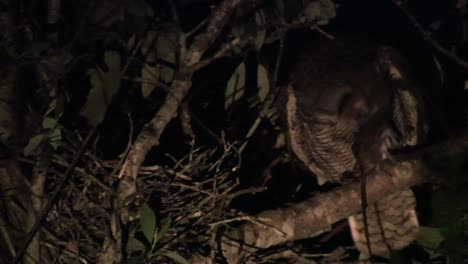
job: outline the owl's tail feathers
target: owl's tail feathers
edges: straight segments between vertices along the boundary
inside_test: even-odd
[[[389,257],[392,251],[401,249],[407,246],[413,242],[418,232],[419,225],[415,209],[416,202],[412,191],[409,189],[394,193],[388,196],[374,204],[370,205],[367,209],[366,215],[371,249],[373,255],[384,257]],[[362,213],[348,217],[348,219],[353,239],[358,250],[363,253],[368,254],[367,241],[364,229],[363,217]]]

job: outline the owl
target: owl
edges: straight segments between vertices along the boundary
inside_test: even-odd
[[[379,170],[382,161],[392,159],[393,152],[416,146],[422,142],[427,132],[423,104],[417,84],[413,79],[406,61],[399,53],[389,47],[375,45],[370,42],[347,37],[321,40],[306,48],[291,71],[289,84],[284,86],[281,96],[282,100],[281,109],[287,133],[287,141],[291,151],[316,178],[319,185],[329,182],[342,183],[349,177],[359,177],[371,170]],[[412,190],[397,191],[367,207],[366,214],[368,236],[365,235],[363,214],[350,215],[348,220],[354,242],[359,251],[368,254],[367,237],[373,255],[387,257],[394,251],[406,247],[415,239],[419,225],[415,209],[416,203]]]

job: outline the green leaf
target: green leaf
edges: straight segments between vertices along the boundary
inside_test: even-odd
[[[185,258],[181,256],[177,253],[173,251],[163,251],[162,254],[163,255],[171,259],[180,264],[190,264],[190,262],[185,259]]]
[[[448,258],[450,263],[461,263],[463,255],[468,255],[468,242],[465,237],[468,230],[468,226],[459,221],[441,229],[442,233],[446,239],[441,246],[442,251]]]
[[[425,248],[431,249],[435,249],[439,248],[440,245],[445,239],[439,228],[429,227],[425,226],[421,226],[417,235],[416,240],[417,244],[418,244]]]
[[[266,69],[262,64],[258,64],[257,71],[257,79],[258,95],[260,102],[264,102],[270,90],[270,82],[268,77],[268,73]]]
[[[231,105],[239,100],[244,94],[245,90],[246,68],[245,64],[241,63],[236,69],[235,71],[230,78],[227,84],[227,86],[225,94],[225,109],[228,109]]]
[[[49,135],[49,143],[51,147],[55,150],[59,147],[62,141],[62,133],[60,129],[59,128],[55,128],[57,129],[52,130],[50,134]]]
[[[132,256],[127,259],[126,263],[129,264],[139,264],[144,263],[145,256],[144,255],[142,256]]]
[[[157,58],[161,59],[169,63],[176,64],[176,58],[177,36],[172,32],[160,32],[156,39],[156,54]],[[162,64],[161,67],[160,77],[164,82],[169,83],[173,80],[175,71],[171,67]]]
[[[321,10],[320,21],[317,23],[320,25],[328,24],[329,20],[330,20],[336,17],[336,8],[335,3],[331,0],[320,0]]]
[[[264,43],[266,35],[265,20],[265,15],[263,11],[261,10],[260,10],[255,13],[255,19],[257,27],[258,28],[262,28],[256,32],[255,41],[255,46],[257,50],[260,50],[262,47]]]
[[[141,207],[140,216],[140,226],[143,233],[147,240],[151,243],[153,242],[153,239],[155,235],[156,225],[156,216],[153,210],[146,203]]]
[[[30,139],[27,145],[24,149],[23,152],[25,156],[29,156],[32,155],[36,151],[39,146],[43,141],[45,137],[45,135],[41,134],[35,136]]]
[[[466,199],[459,199],[463,196],[463,191],[459,191],[450,189],[442,189],[432,194],[432,199],[433,215],[431,221],[431,225],[436,226],[449,226],[456,222],[464,216],[464,210],[468,209],[468,204]]]
[[[143,252],[147,250],[146,246],[140,241],[137,239],[133,237],[131,237],[128,241],[126,248],[126,250],[127,254],[131,255],[134,252],[143,251]]]
[[[307,4],[304,9],[303,13],[305,17],[305,21],[303,22],[307,21],[312,22],[310,21],[318,20],[317,24],[320,25],[324,25],[328,24],[329,20],[335,18],[336,14],[335,4],[330,0],[320,0],[318,1],[312,1]]]
[[[47,117],[45,117],[42,122],[42,128],[47,129],[52,129],[56,127],[58,123],[58,120],[53,118]]]
[[[141,71],[141,90],[143,98],[148,98],[157,86],[159,79],[160,71],[160,67],[156,65],[157,66],[152,66],[149,64],[145,63],[142,68]],[[165,78],[169,76],[164,77]]]
[[[114,96],[120,88],[120,67],[121,60],[119,55],[115,52],[106,52],[104,55],[104,60],[109,71],[105,72],[100,68],[89,69],[87,73],[89,76],[91,85],[91,89],[89,93],[85,104],[80,111],[80,114],[87,119],[88,123],[93,126],[99,125],[103,120],[110,104]]]
[[[159,232],[158,233],[154,243],[156,243],[162,239],[166,235],[169,230],[172,223],[172,219],[169,217],[167,217],[163,222],[163,223]]]

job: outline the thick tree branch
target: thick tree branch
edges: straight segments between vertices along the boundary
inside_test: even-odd
[[[246,254],[260,248],[265,248],[290,241],[308,238],[316,236],[331,229],[331,225],[361,211],[360,186],[359,182],[354,182],[338,188],[333,191],[316,195],[302,202],[280,209],[265,211],[256,216],[257,222],[248,222],[230,232],[223,240],[222,245],[223,253],[229,263],[240,263]],[[371,204],[388,195],[398,190],[406,189],[424,181],[428,172],[420,160],[410,160],[398,163],[387,162],[381,165],[386,169],[371,171],[367,177],[367,192],[368,203]],[[397,175],[392,177],[389,175]]]
[[[229,263],[242,263],[247,255],[261,248],[265,248],[291,241],[313,237],[329,230],[333,224],[361,211],[360,183],[356,181],[335,189],[330,192],[318,194],[302,202],[284,208],[262,212],[250,221],[245,223],[231,231],[222,239],[221,245],[223,253]],[[431,173],[420,158],[429,159],[431,163],[438,162],[448,156],[468,152],[468,134],[465,133],[444,143],[435,145],[408,155],[401,155],[396,157],[395,161],[387,161],[381,164],[380,168],[370,172],[367,176],[367,195],[368,203],[371,204],[394,192],[412,187],[430,179]]]

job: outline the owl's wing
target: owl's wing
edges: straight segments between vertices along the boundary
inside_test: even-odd
[[[285,99],[283,114],[287,129],[289,146],[293,152],[317,178],[319,185],[329,181],[340,182],[345,171],[354,172],[358,164],[361,172],[377,169],[381,161],[390,158],[389,151],[407,146],[413,146],[421,142],[428,126],[424,126],[421,101],[404,60],[397,52],[387,47],[366,51],[348,49],[345,45],[334,50],[335,43],[330,43],[326,48],[311,53],[312,57],[304,56],[293,74],[294,79],[284,90]],[[405,190],[389,196],[368,207],[367,214],[371,245],[377,255],[386,256],[393,250],[403,248],[413,241],[419,226],[415,211],[415,201],[411,190]],[[358,249],[365,252],[366,237],[363,233],[362,215],[358,214],[349,218],[353,238]],[[331,66],[327,69],[321,69],[321,65]],[[337,60],[331,63],[330,58]]]

